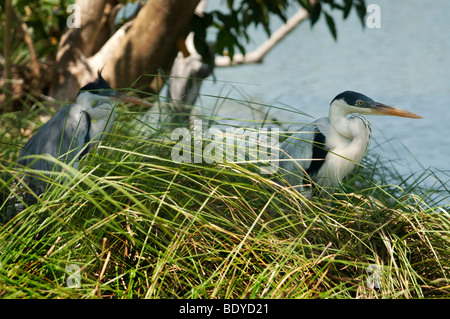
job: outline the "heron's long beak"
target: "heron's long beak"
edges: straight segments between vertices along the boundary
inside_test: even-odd
[[[407,111],[398,108],[392,107],[381,103],[375,102],[375,106],[372,110],[372,114],[379,115],[387,115],[403,117],[421,119],[422,117],[415,114],[411,112]]]
[[[145,100],[133,96],[129,96],[120,92],[116,92],[114,96],[114,98],[122,102],[127,103],[131,103],[137,105],[142,105],[151,107],[153,104]]]

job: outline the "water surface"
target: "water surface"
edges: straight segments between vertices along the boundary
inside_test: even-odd
[[[437,0],[431,5],[418,0],[401,1],[377,0],[366,3],[377,3],[381,10],[381,29],[363,28],[354,11],[347,20],[342,20],[340,13],[334,14],[338,32],[338,40],[334,41],[322,17],[312,29],[308,21],[304,22],[267,55],[262,64],[215,69],[218,82],[206,81],[201,93],[208,95],[222,95],[242,99],[246,96],[260,102],[304,112],[315,118],[327,116],[330,101],[339,93],[346,90],[358,91],[380,102],[406,109],[422,116],[422,120],[394,117],[384,117],[368,116],[373,128],[371,151],[393,160],[397,169],[405,174],[429,168],[438,168],[437,176],[448,181],[450,165],[450,20],[448,16],[450,1]],[[271,114],[281,121],[302,123],[311,122],[314,118],[286,111],[274,110]],[[248,52],[257,47],[259,42],[265,40],[265,33],[261,30],[252,30],[253,42],[247,46]],[[205,96],[198,103],[203,107],[210,107],[214,102]],[[241,118],[234,107],[229,113],[230,117]],[[209,9],[221,3],[213,1]],[[274,23],[272,31],[278,26]]]

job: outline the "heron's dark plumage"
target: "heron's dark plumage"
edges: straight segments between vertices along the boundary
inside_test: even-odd
[[[376,102],[375,101],[368,97],[360,93],[352,91],[346,91],[339,94],[333,99],[331,103],[332,103],[336,100],[340,100],[341,99],[345,101],[348,105],[351,105],[356,106],[357,101],[374,102]]]
[[[80,159],[85,155],[86,155],[89,149],[90,133],[91,122],[91,118],[88,112],[83,112],[86,119],[87,125],[87,131],[84,140],[85,148],[80,155]]]
[[[305,170],[307,174],[304,178],[304,183],[309,184],[308,178],[313,179],[317,174],[320,169],[324,163],[328,150],[325,149],[326,137],[320,131],[316,125],[314,132],[315,133],[314,140],[312,144],[312,160],[309,167]]]
[[[99,70],[98,75],[98,77],[96,81],[89,83],[82,87],[79,92],[80,93],[84,91],[88,91],[94,94],[103,95],[108,96],[112,94],[113,92],[112,88],[111,88],[106,80],[101,76],[101,72]]]
[[[66,121],[70,116],[70,104],[62,109],[36,132],[25,145],[19,154],[18,163],[25,166],[34,163],[32,168],[51,171],[53,170],[53,164],[40,159],[36,161],[32,159],[23,159],[22,157],[29,155],[36,155],[48,153],[56,158],[63,154],[68,153],[66,160],[69,162],[73,159],[77,152],[75,150],[82,145],[85,140],[85,136],[80,132],[89,132],[89,123],[86,116],[81,117],[76,121]]]

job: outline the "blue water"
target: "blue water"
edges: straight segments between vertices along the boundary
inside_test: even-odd
[[[393,159],[397,169],[404,174],[422,171],[426,168],[436,168],[438,177],[445,181],[449,179],[450,157],[450,22],[449,16],[450,0],[435,0],[431,5],[420,0],[399,1],[385,0],[366,1],[378,5],[381,10],[381,28],[363,28],[355,13],[343,21],[340,13],[334,14],[339,40],[334,41],[322,17],[312,29],[306,20],[268,54],[262,64],[222,68],[216,69],[215,74],[218,82],[206,81],[202,89],[202,94],[218,96],[226,92],[227,96],[242,99],[244,95],[260,102],[304,112],[315,118],[327,115],[330,101],[339,93],[346,90],[358,91],[380,102],[405,109],[422,116],[421,120],[395,117],[366,117],[371,121],[374,133],[370,151],[381,154],[385,158]],[[276,110],[272,113],[278,120],[299,123],[311,122],[312,118],[296,113]],[[250,30],[253,42],[246,46],[250,52],[266,37],[262,29]],[[204,107],[210,107],[211,100],[204,97],[198,102]],[[211,1],[207,9],[220,8],[221,2]],[[234,110],[229,116],[240,118],[240,114]],[[281,22],[276,21],[272,26],[273,32]],[[231,93],[229,81],[235,87]]]

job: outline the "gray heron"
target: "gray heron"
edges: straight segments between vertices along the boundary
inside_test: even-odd
[[[291,186],[298,190],[308,192],[311,196],[311,187],[318,185],[322,187],[336,187],[346,175],[350,173],[363,158],[368,150],[371,138],[371,124],[360,114],[371,115],[390,115],[417,119],[421,117],[413,113],[377,102],[358,92],[346,91],[336,96],[331,102],[329,112],[329,117],[323,117],[295,132],[280,145],[280,162],[281,174]]]
[[[49,161],[34,156],[48,154],[67,164],[71,163],[77,168],[78,160],[87,153],[90,145],[101,140],[104,133],[109,132],[115,120],[114,102],[119,101],[127,103],[142,104],[151,107],[151,103],[141,99],[123,94],[111,88],[105,79],[101,75],[98,71],[98,78],[94,81],[81,88],[74,103],[65,106],[59,111],[34,134],[24,146],[20,152],[18,159],[18,164],[29,167],[34,170],[47,172],[54,171],[61,171],[61,167]],[[34,176],[30,182],[31,189],[38,195],[44,191],[47,183]]]

